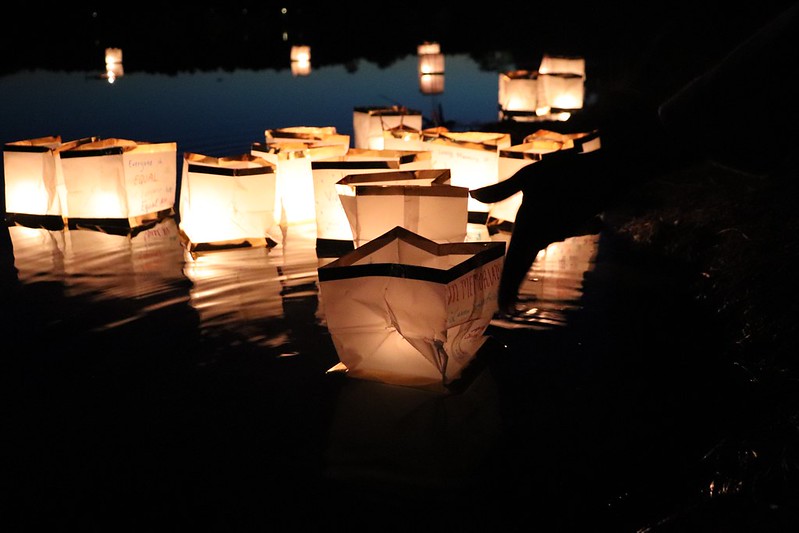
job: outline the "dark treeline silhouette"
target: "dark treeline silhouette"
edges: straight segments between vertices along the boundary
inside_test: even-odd
[[[789,2],[771,1],[737,7],[735,13],[706,2],[699,5],[676,2],[654,10],[645,5],[599,3],[595,6],[545,6],[535,2],[479,3],[473,7],[461,2],[344,3],[230,2],[215,6],[188,6],[169,3],[104,4],[64,3],[41,10],[34,4],[20,5],[10,24],[16,29],[0,35],[1,51],[0,76],[28,69],[93,71],[102,60],[106,47],[122,48],[126,72],[150,72],[170,74],[189,71],[252,69],[289,69],[288,55],[291,44],[311,44],[313,66],[343,65],[355,70],[360,59],[385,67],[412,53],[422,41],[439,41],[446,54],[468,54],[489,71],[511,64],[516,68],[536,69],[541,53],[584,56],[589,68],[611,72],[636,61],[644,43],[652,43],[660,29],[686,26],[686,43],[662,67],[700,71],[707,63],[694,56],[692,38],[703,38],[721,51],[728,49],[740,24],[742,31],[766,20]],[[725,25],[713,23],[724,16]]]

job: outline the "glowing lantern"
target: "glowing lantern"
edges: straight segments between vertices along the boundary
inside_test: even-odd
[[[341,191],[339,198],[349,221],[356,248],[396,226],[400,226],[438,242],[463,242],[466,235],[468,215],[467,211],[468,189],[450,185],[450,170],[431,170],[401,171],[348,175],[337,183]]]
[[[299,142],[307,144],[312,148],[332,145],[341,147],[340,154],[333,155],[342,155],[346,153],[350,144],[350,136],[345,134],[338,133],[335,126],[292,126],[265,130],[265,140],[267,145],[279,143],[295,143]]]
[[[425,94],[439,94],[444,92],[445,56],[440,51],[440,47],[438,43],[433,43],[427,42],[417,47],[419,83],[421,92]]]
[[[401,170],[415,170],[432,168],[431,152],[424,151],[370,150],[353,148],[344,155],[331,158],[319,159],[312,162],[316,215],[317,237],[317,253],[320,257],[331,253],[336,256],[353,248],[353,236],[349,221],[339,198],[340,193],[346,194],[348,186],[338,185],[339,181],[350,175],[370,173],[391,172]]]
[[[106,139],[77,145],[67,150],[60,150],[60,156],[65,184],[68,225],[71,229],[79,227],[97,227],[105,230],[126,233],[135,228],[161,220],[174,214],[174,208],[177,183],[176,142],[152,143],[120,139]]]
[[[473,189],[496,183],[498,179],[499,150],[509,147],[511,143],[510,134],[504,133],[471,131],[461,132],[437,131],[423,134],[424,143],[432,153],[433,168],[439,169],[450,168],[452,185]],[[469,240],[486,240],[488,235],[486,226],[489,206],[470,197],[468,201],[469,221],[468,232]]]
[[[486,339],[484,334],[497,308],[497,290],[502,268],[505,244],[500,242],[466,243],[437,243],[405,228],[395,227],[342,257],[318,268],[320,304],[340,361],[335,370],[345,370],[350,377],[408,386],[436,388],[449,385],[460,377]]]
[[[504,72],[499,74],[499,87],[498,91],[499,97],[499,120],[509,119],[519,121],[528,121],[537,119],[536,111],[538,106],[538,73],[534,71],[522,70]]]
[[[294,76],[306,76],[310,74],[311,70],[311,53],[310,46],[306,45],[295,45],[291,47],[290,55],[291,63],[291,71]]]
[[[179,208],[180,214],[180,229],[190,252],[241,247],[267,247],[275,244],[270,234],[276,223],[274,214],[276,177],[275,166],[263,159],[248,154],[219,158],[187,152],[184,156]]]
[[[548,116],[554,120],[567,120],[573,111],[582,109],[584,97],[586,72],[584,57],[558,56],[545,54],[542,58],[539,68],[538,101],[538,116]]]
[[[422,115],[420,111],[409,109],[403,106],[396,106],[376,107],[355,107],[353,113],[353,123],[354,131],[353,148],[380,150],[385,148],[383,134],[384,130],[399,126],[406,126],[418,130],[422,130]]]
[[[124,75],[124,71],[122,61],[122,50],[119,48],[105,48],[105,72],[104,76],[108,81],[109,83],[113,83],[118,78]]]
[[[586,74],[586,68],[585,59],[580,56],[567,56],[547,54],[543,54],[538,70],[539,74],[570,74],[580,76],[585,78]]]
[[[4,145],[3,161],[4,165],[6,219],[9,223],[36,227],[40,226],[55,229],[61,229],[65,226],[66,206],[64,184],[59,151],[96,140],[89,138],[63,143],[60,136],[48,136],[34,139],[11,142]]]

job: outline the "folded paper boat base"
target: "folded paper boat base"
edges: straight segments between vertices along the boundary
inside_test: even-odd
[[[320,296],[326,322],[341,363],[335,369],[345,368],[348,376],[400,385],[427,387],[447,385],[459,378],[486,339],[484,333],[497,309],[497,293],[506,244],[502,242],[438,243],[398,226],[346,255],[319,268]]]

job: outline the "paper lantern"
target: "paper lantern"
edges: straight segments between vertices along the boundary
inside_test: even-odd
[[[306,76],[310,74],[311,70],[311,53],[310,46],[306,45],[295,45],[291,47],[290,55],[291,63],[291,71],[294,76]]]
[[[87,138],[63,143],[60,136],[48,136],[39,138],[6,143],[3,148],[5,208],[7,223],[35,227],[39,226],[54,229],[61,229],[65,226],[66,214],[66,194],[60,157],[60,151],[82,144],[93,142],[97,138]]]
[[[499,120],[529,121],[537,119],[536,111],[538,107],[538,72],[526,70],[514,70],[500,73],[498,90]]]
[[[341,146],[340,153],[332,154],[331,156],[346,154],[350,144],[350,136],[345,134],[338,133],[335,126],[293,126],[265,130],[265,141],[267,145],[279,143],[294,143],[299,142],[307,144],[309,147],[314,148],[325,146]]]
[[[122,62],[122,50],[119,48],[105,48],[105,72],[103,76],[107,79],[109,83],[113,83],[118,78],[124,75],[124,70]]]
[[[354,247],[354,240],[349,221],[339,198],[339,194],[346,194],[347,186],[338,185],[339,181],[349,175],[409,170],[432,169],[431,153],[426,151],[371,150],[352,148],[345,155],[329,158],[314,160],[312,164],[317,230],[316,247],[318,255],[323,256],[330,254],[338,256]]]
[[[362,246],[336,260],[318,268],[320,300],[325,321],[342,365],[350,377],[416,387],[445,387],[460,377],[486,339],[484,334],[497,308],[497,291],[503,263],[505,244],[498,242],[468,243],[437,243],[405,228],[395,227]]]
[[[60,152],[65,188],[68,226],[72,229],[80,227],[92,227],[114,232],[128,233],[135,228],[156,222],[174,214],[177,180],[176,142],[149,143],[124,139],[105,139],[76,145]]]
[[[386,107],[374,106],[365,106],[363,107],[355,107],[353,113],[353,127],[354,131],[353,148],[380,150],[385,148],[383,136],[384,130],[399,126],[406,126],[418,130],[422,129],[422,112],[402,106],[390,106]]]
[[[439,94],[444,91],[445,57],[440,51],[440,47],[438,43],[428,43],[417,46],[418,64],[418,71],[420,91],[425,94]]]
[[[586,78],[586,66],[585,59],[581,56],[570,56],[547,54],[543,54],[538,70],[539,74],[570,74]]]
[[[574,74],[539,74],[539,91],[538,95],[539,101],[539,114],[563,114],[567,115],[576,110],[582,109],[584,100],[584,77]]]
[[[275,212],[276,167],[264,159],[247,154],[220,158],[187,152],[184,156],[179,207],[180,217],[180,229],[189,251],[195,252],[242,247],[268,247],[277,242],[271,235],[276,226]]]
[[[336,184],[344,190],[338,196],[348,219],[356,247],[361,246],[395,226],[400,226],[438,242],[463,242],[466,236],[468,214],[467,210],[468,188],[450,185],[450,171],[446,169],[402,171],[348,175]]]

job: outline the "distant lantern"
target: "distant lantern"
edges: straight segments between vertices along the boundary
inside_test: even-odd
[[[297,142],[304,143],[313,148],[325,146],[340,146],[341,150],[339,156],[345,154],[350,144],[350,136],[346,134],[342,134],[338,132],[335,126],[290,126],[288,127],[274,128],[265,130],[265,141],[267,145],[279,143],[286,143]]]
[[[537,118],[536,112],[538,105],[538,72],[526,70],[516,70],[499,73],[498,96],[499,120],[531,121]]]
[[[310,74],[311,70],[311,50],[309,45],[295,45],[291,47],[290,55],[291,63],[291,71],[294,76],[306,76]]]
[[[276,167],[264,159],[247,154],[219,158],[195,153],[185,153],[184,157],[179,207],[181,233],[190,252],[197,252],[229,248],[254,247],[269,247],[277,242],[270,237],[270,231],[274,231],[276,221],[274,216]]]
[[[583,108],[586,74],[585,59],[580,56],[561,56],[544,54],[539,66],[538,103],[537,114],[553,120],[568,120],[572,112]]]
[[[418,63],[418,71],[420,91],[425,94],[438,94],[443,93],[444,89],[445,69],[445,56],[440,51],[440,47],[438,43],[424,43],[417,47]]]
[[[176,142],[154,143],[112,138],[81,144],[60,152],[66,195],[67,220],[70,229],[78,227],[96,227],[105,231],[127,233],[134,229],[156,222],[173,215],[177,187],[176,154]]]
[[[122,50],[119,48],[105,48],[105,72],[103,77],[107,78],[109,83],[113,83],[118,78],[124,75],[124,71],[122,59]]]
[[[54,229],[63,229],[67,215],[66,206],[66,194],[60,157],[60,151],[96,140],[95,138],[87,138],[63,143],[60,136],[48,136],[33,139],[10,142],[3,146],[6,218],[9,223],[33,227],[44,227]]]
[[[383,131],[400,126],[405,126],[418,130],[422,130],[422,115],[421,111],[397,105],[391,106],[356,106],[353,111],[353,127],[354,131],[353,148],[380,150],[384,149],[384,142]]]
[[[504,259],[505,244],[501,242],[462,243],[437,243],[416,232],[400,227],[394,227],[358,249],[318,268],[321,316],[330,333],[340,361],[331,371],[344,371],[348,377],[400,385],[442,390],[460,378],[487,339],[485,333],[497,309],[496,295]]]

